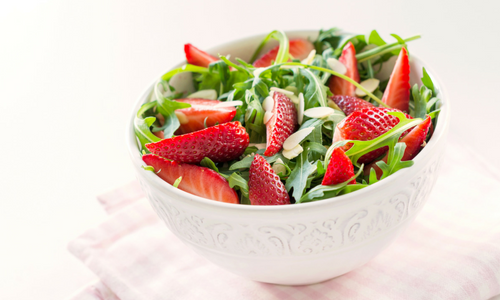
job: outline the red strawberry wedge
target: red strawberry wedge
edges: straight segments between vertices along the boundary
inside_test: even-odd
[[[272,116],[266,124],[267,138],[266,152],[262,153],[266,156],[272,156],[281,150],[284,142],[295,130],[297,123],[297,111],[292,101],[288,97],[283,94],[275,91],[273,97],[274,101],[274,105],[271,112]]]
[[[229,107],[216,107],[222,101],[202,99],[178,99],[174,101],[192,104],[191,107],[176,110],[176,115],[182,114],[182,118],[178,118],[181,122],[180,128],[174,133],[177,135],[188,133],[204,129],[205,125],[208,127],[229,122],[233,119],[236,113],[236,108],[231,106]]]
[[[335,185],[346,181],[355,175],[353,165],[351,161],[340,147],[339,147],[335,148],[330,159],[325,175],[322,182],[322,185]],[[356,184],[356,180],[354,179],[348,184]]]
[[[289,41],[289,53],[293,58],[301,60],[306,58],[309,54],[314,48],[313,44],[307,40],[303,39],[294,39]],[[253,63],[254,66],[258,68],[261,67],[267,67],[271,65],[274,60],[275,60],[279,50],[279,46],[276,46]]]
[[[409,112],[410,88],[409,80],[410,78],[410,69],[408,53],[406,48],[402,48],[397,60],[389,81],[385,91],[383,95],[382,101],[389,106],[400,110],[405,112]]]
[[[355,48],[350,41],[344,48],[341,55],[339,59],[340,62],[346,66],[347,72],[343,75],[347,76],[357,82],[361,81],[360,80],[357,64]],[[354,85],[345,80],[335,76],[332,76],[329,83],[329,87],[331,91],[335,95],[343,95],[350,96],[354,97],[356,88]]]
[[[194,132],[162,140],[158,142],[146,144],[146,148],[152,153],[171,160],[184,163],[199,163],[205,156],[216,162],[225,162],[233,160],[242,155],[249,143],[249,136],[244,127],[241,126],[240,122],[231,122],[218,125]]]
[[[419,152],[424,146],[424,142],[426,138],[428,132],[431,126],[431,119],[428,115],[427,118],[423,122],[416,126],[405,136],[399,142],[404,142],[406,145],[405,151],[401,160],[404,161],[412,160]],[[376,162],[373,162],[364,169],[365,175],[369,175],[371,168],[375,169],[378,179],[380,179],[382,175],[382,171],[376,164]],[[385,162],[387,162],[388,154],[382,159]]]
[[[203,67],[208,67],[210,63],[215,62],[213,61],[218,61],[219,59],[203,51],[188,43],[184,45],[184,49],[186,57],[187,62],[190,64]]]
[[[152,154],[145,154],[142,158],[145,163],[155,169],[155,173],[162,179],[171,185],[180,177],[182,178],[178,187],[179,189],[194,195],[222,202],[239,204],[239,198],[237,194],[229,185],[225,178],[216,172],[207,168],[194,165],[180,163],[168,160]]]
[[[256,153],[254,159],[250,167],[249,174],[249,180],[248,184],[249,188],[249,199],[252,205],[277,205],[290,204],[290,198],[283,183],[267,161],[263,157]]]
[[[365,141],[374,139],[383,134],[399,123],[399,119],[394,116],[388,115],[387,112],[398,111],[400,110],[380,107],[374,108],[367,108],[352,113],[338,124],[335,131],[332,143],[343,140],[358,140]],[[383,147],[368,153],[359,158],[358,163],[369,163],[387,151],[388,147]],[[348,144],[343,147],[343,151],[347,151],[351,146]],[[407,119],[412,116],[406,115]]]
[[[334,101],[340,109],[344,112],[346,116],[350,115],[352,112],[359,111],[366,108],[374,108],[375,106],[369,102],[355,97],[342,95],[336,95],[332,97],[332,101]]]

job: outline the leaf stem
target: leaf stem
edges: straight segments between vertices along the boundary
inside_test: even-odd
[[[388,44],[374,48],[365,52],[360,53],[356,55],[356,58],[358,62],[362,62],[363,61],[379,55],[382,54],[395,50],[402,46],[403,45],[398,42],[394,42],[396,43]],[[403,40],[405,43],[408,42],[421,38],[420,34],[409,38]],[[392,48],[391,50],[387,51],[386,50],[390,48]],[[394,46],[399,46],[394,48],[393,49]]]

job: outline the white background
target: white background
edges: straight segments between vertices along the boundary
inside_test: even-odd
[[[386,36],[393,32],[405,37],[422,33],[423,39],[409,43],[409,50],[428,63],[446,85],[452,102],[452,134],[468,142],[469,146],[482,154],[484,167],[500,165],[498,116],[500,108],[500,24],[498,17],[500,2],[494,1],[273,1],[142,1],[94,0],[84,1],[41,0],[0,2],[0,26],[0,135],[2,142],[0,161],[0,299],[63,299],[95,277],[66,251],[67,242],[104,219],[105,215],[93,196],[134,179],[124,140],[125,131],[133,103],[145,87],[165,70],[183,60],[183,44],[189,42],[203,49],[240,37],[269,32],[274,29],[317,29],[338,26],[347,31],[365,33],[375,28]]]

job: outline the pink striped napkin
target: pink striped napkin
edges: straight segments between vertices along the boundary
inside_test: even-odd
[[[213,299],[488,299],[500,293],[500,184],[499,173],[475,158],[475,153],[457,142],[450,142],[443,171],[427,204],[409,229],[381,254],[366,265],[345,275],[322,283],[305,286],[281,286],[251,281],[232,274],[212,264],[196,254],[175,237],[159,220],[144,197],[137,183],[133,183],[99,197],[99,201],[111,215],[103,224],[90,230],[69,244],[69,250],[102,280],[85,288],[69,299],[76,300],[108,300]]]

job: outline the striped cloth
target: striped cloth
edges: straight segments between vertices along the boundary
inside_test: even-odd
[[[403,235],[377,257],[364,266],[340,277],[322,283],[305,286],[281,286],[251,281],[232,274],[212,264],[196,254],[173,235],[156,216],[137,184],[133,183],[100,196],[99,200],[110,215],[109,219],[96,228],[91,229],[70,243],[69,250],[95,273],[101,280],[76,293],[70,300],[121,300],[210,299],[451,299],[489,299],[500,293],[500,185],[499,172],[475,158],[475,153],[457,142],[450,142],[442,173],[428,202],[416,220]]]

